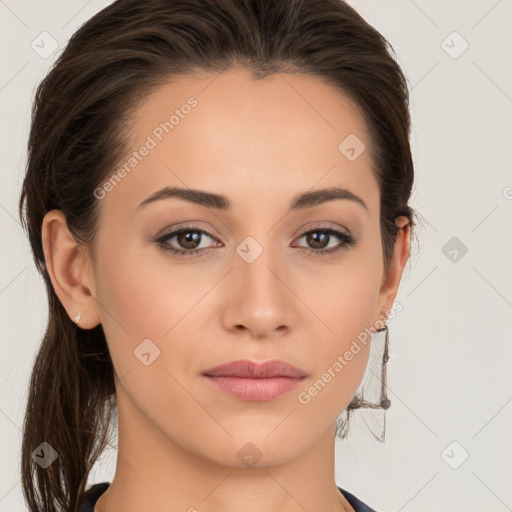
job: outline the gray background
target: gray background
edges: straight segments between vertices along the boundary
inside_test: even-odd
[[[353,0],[348,2],[389,39],[410,82],[413,125],[412,144],[416,169],[416,182],[412,203],[426,222],[418,230],[419,246],[415,243],[397,298],[404,308],[390,323],[390,360],[388,364],[388,393],[393,405],[387,413],[385,444],[377,443],[366,426],[373,420],[362,415],[352,424],[350,436],[336,447],[336,482],[380,511],[512,511],[512,456],[511,287],[512,145],[511,0],[450,1],[402,0]],[[76,28],[110,2],[96,0],[68,2],[0,0],[0,45],[4,49],[0,89],[2,166],[0,208],[2,265],[0,279],[1,327],[0,381],[1,385],[0,420],[1,444],[0,511],[26,511],[21,492],[19,466],[21,431],[29,373],[46,322],[47,308],[42,278],[36,272],[26,239],[17,217],[17,203],[26,160],[25,153],[33,91]],[[115,470],[115,447],[110,448],[95,468],[89,482],[111,481]],[[32,42],[51,51],[50,39],[40,33],[47,31],[60,47],[51,56],[40,55],[31,46]]]

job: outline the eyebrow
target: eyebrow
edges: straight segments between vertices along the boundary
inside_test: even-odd
[[[218,194],[192,189],[186,189],[178,187],[165,187],[155,192],[139,204],[138,209],[142,208],[153,202],[174,197],[210,208],[222,210],[229,210],[231,205],[227,197]],[[358,203],[368,211],[368,207],[362,198],[347,189],[339,187],[323,189],[301,193],[295,196],[290,203],[289,210],[295,210],[313,207],[332,200],[349,200]]]

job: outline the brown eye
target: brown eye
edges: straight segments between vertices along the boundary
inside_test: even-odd
[[[316,232],[310,232],[306,235],[307,242],[311,248],[320,249],[324,249],[330,240],[331,235],[324,232],[314,231]]]
[[[303,248],[313,253],[319,254],[328,253],[332,253],[345,248],[355,245],[356,241],[352,236],[339,230],[329,227],[316,227],[304,233],[300,238],[306,238],[306,242],[308,246]],[[341,241],[341,243],[339,243],[333,247],[327,248],[333,237]]]
[[[211,247],[212,246],[200,247],[202,241],[208,238],[215,239],[212,235],[202,229],[191,226],[185,226],[159,237],[155,241],[156,244],[163,249],[172,253],[185,256],[193,255]],[[173,244],[169,243],[172,239],[177,239]]]
[[[183,231],[176,235],[175,235],[178,243],[182,248],[189,249],[196,249],[201,240],[201,234],[197,232],[187,231]]]

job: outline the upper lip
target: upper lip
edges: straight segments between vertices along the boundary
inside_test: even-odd
[[[255,362],[248,360],[237,360],[216,366],[203,372],[205,376],[227,376],[245,378],[261,378],[284,377],[300,378],[307,376],[307,373],[293,365],[284,361],[278,360],[272,360],[261,363]]]

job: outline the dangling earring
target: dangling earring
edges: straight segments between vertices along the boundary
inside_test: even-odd
[[[376,332],[380,332],[385,331],[385,341],[381,369],[381,390],[379,402],[370,402],[366,400],[360,395],[356,395],[349,404],[346,409],[346,417],[341,422],[338,418],[337,425],[337,433],[342,440],[348,435],[348,426],[353,410],[360,408],[381,409],[385,411],[390,408],[391,402],[387,395],[387,364],[389,357],[388,351],[389,343],[389,329],[386,323],[384,326],[376,330]],[[374,434],[371,430],[373,436],[380,442],[384,442],[385,436],[385,422],[386,418],[384,415],[384,429],[382,435],[379,437]],[[380,319],[386,320],[385,316],[381,315]]]
[[[74,323],[78,324],[79,320],[80,322],[81,316],[81,312],[78,312],[78,313],[75,317],[73,321]]]
[[[385,325],[377,332],[386,331],[385,336],[385,341],[383,357],[381,371],[381,387],[380,404],[381,408],[386,410],[390,408],[391,402],[387,395],[387,364],[386,364],[389,359],[388,351],[389,343],[389,329],[387,325]]]

